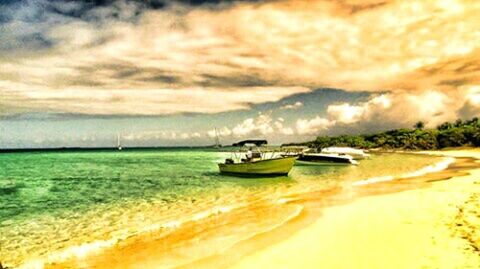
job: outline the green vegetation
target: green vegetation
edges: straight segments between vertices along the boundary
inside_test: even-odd
[[[313,141],[291,145],[306,145],[310,147],[321,148],[333,146],[341,146],[361,148],[409,149],[413,150],[420,149],[439,149],[448,147],[471,146],[480,146],[480,121],[477,117],[472,119],[464,121],[458,119],[455,123],[446,122],[440,125],[435,129],[424,129],[424,122],[419,122],[414,125],[414,129],[403,128],[374,134],[360,135],[343,135],[334,137],[326,136],[319,136]]]

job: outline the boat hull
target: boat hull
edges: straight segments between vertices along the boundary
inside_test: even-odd
[[[335,162],[317,161],[305,161],[297,160],[295,163],[295,165],[300,166],[346,166],[354,164],[357,164],[355,163],[339,163]]]
[[[278,158],[242,163],[227,164],[221,163],[218,164],[221,174],[246,175],[262,175],[266,176],[275,175],[287,175],[292,168],[295,162],[296,157],[288,157],[284,158]]]
[[[329,165],[327,166],[336,165],[348,165],[357,164],[357,162],[352,159],[344,157],[336,156],[328,156],[328,154],[303,154],[301,155],[300,155],[296,162],[297,165]]]

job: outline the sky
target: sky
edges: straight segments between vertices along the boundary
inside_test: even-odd
[[[35,0],[0,0],[0,148],[115,146],[117,134],[121,134],[123,146],[192,146],[213,144],[216,127],[223,145],[249,138],[266,138],[272,144],[305,141],[324,135],[369,133],[403,127],[411,127],[416,121],[424,121],[427,127],[434,127],[442,122],[480,117],[480,0],[280,0],[276,1],[192,0],[105,0],[101,1]]]

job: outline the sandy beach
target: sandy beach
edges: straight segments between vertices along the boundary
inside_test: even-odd
[[[480,168],[469,170],[469,175],[454,176],[453,178],[432,183],[429,187],[392,193],[361,197],[349,203],[325,208],[321,217],[306,227],[293,234],[287,239],[263,249],[243,258],[230,268],[479,268],[480,261]],[[480,149],[429,152],[423,153],[457,157],[468,157],[480,159]]]

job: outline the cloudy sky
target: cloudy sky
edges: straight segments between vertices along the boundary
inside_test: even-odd
[[[318,135],[371,132],[400,127],[409,127],[421,119],[431,128],[445,121],[480,116],[480,0],[280,0],[276,1],[178,0],[105,0],[101,1],[35,0],[0,0],[0,147],[112,146],[116,144],[116,134],[120,133],[126,146],[202,145],[213,144],[214,128],[219,130],[221,142],[228,143],[244,138],[267,138],[273,143],[308,140]]]

